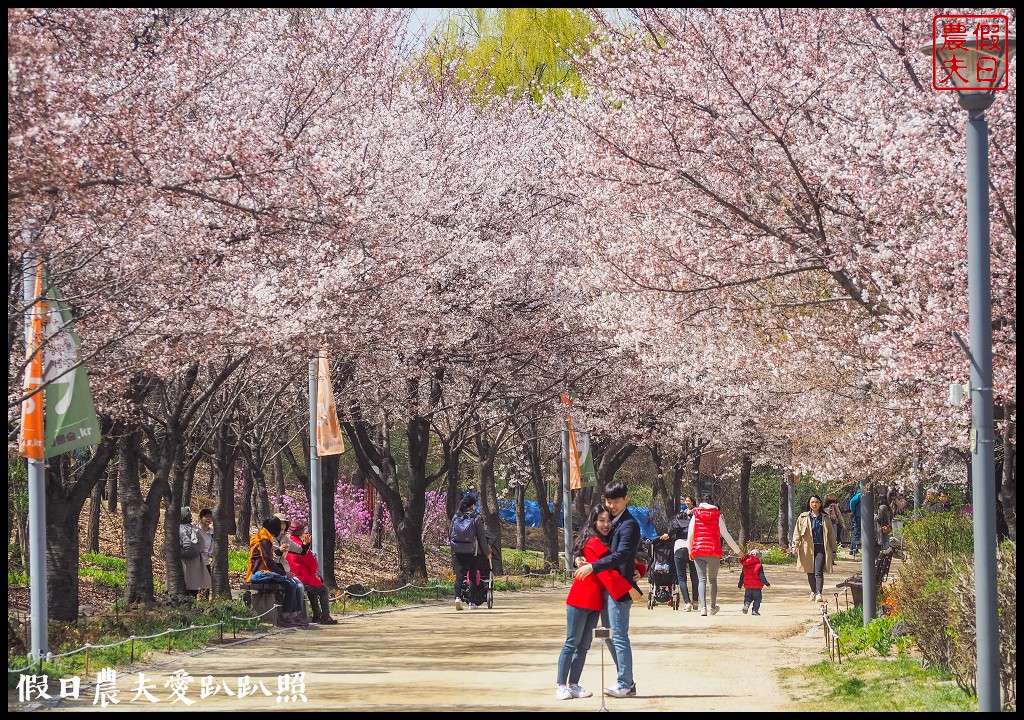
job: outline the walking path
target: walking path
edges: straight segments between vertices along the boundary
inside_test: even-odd
[[[207,649],[191,655],[165,655],[134,671],[117,673],[117,704],[109,704],[104,711],[177,710],[213,712],[293,707],[304,710],[399,711],[596,711],[601,705],[602,661],[604,657],[604,685],[611,684],[615,676],[608,652],[595,641],[580,683],[595,693],[593,698],[555,701],[555,666],[565,635],[564,587],[522,592],[496,593],[494,608],[456,611],[452,604],[431,604],[343,617],[337,626],[272,630],[268,635],[239,644]],[[638,697],[605,700],[608,711],[784,711],[797,709],[775,681],[775,668],[812,664],[824,660],[819,604],[809,601],[805,575],[792,565],[765,567],[770,583],[758,618],[742,612],[737,569],[723,569],[719,579],[719,615],[706,617],[661,605],[649,610],[644,601],[631,612],[631,632]],[[83,686],[80,700],[62,700],[51,710],[96,711],[94,685]],[[839,559],[835,573],[826,577],[826,590],[859,569],[859,563]],[[295,685],[287,685],[279,696],[280,677],[304,671],[304,700],[291,698]],[[193,702],[190,706],[172,696],[173,684],[166,685],[175,672],[191,676],[184,696]],[[201,698],[201,680],[209,675],[219,691]],[[238,687],[246,675],[257,694],[238,698]],[[140,671],[155,703],[138,694]],[[261,680],[270,697],[258,687]],[[812,625],[820,629],[808,637]]]

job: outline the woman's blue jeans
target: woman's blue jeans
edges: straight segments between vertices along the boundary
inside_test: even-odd
[[[695,564],[690,561],[688,551],[685,547],[675,551],[674,558],[678,584],[681,591],[684,603],[688,605],[691,603],[691,598],[687,584],[687,571],[689,570],[692,582],[694,598],[696,598],[698,591],[698,582],[696,568]]]
[[[600,611],[582,609],[567,605],[567,624],[566,641],[559,656],[557,672],[557,685],[578,684],[584,667],[587,655],[592,643],[593,633],[600,618]]]

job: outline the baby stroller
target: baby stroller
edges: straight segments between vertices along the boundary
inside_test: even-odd
[[[460,597],[467,599],[469,603],[478,607],[486,605],[488,609],[493,608],[494,586],[494,575],[489,561],[486,555],[477,555],[475,567],[470,568],[462,579]],[[476,576],[476,591],[472,593],[470,580],[471,574]],[[492,553],[496,539],[487,533],[487,537]]]
[[[656,538],[649,542],[651,562],[647,573],[650,585],[650,591],[648,595],[648,609],[652,609],[659,604],[671,605],[674,610],[679,610],[681,598],[677,585],[677,577],[675,569],[673,553],[673,541]]]

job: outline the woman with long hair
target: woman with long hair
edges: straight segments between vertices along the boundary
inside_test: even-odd
[[[810,588],[810,600],[821,602],[825,572],[831,573],[837,546],[835,530],[827,513],[823,511],[821,497],[812,494],[808,501],[806,510],[800,514],[795,524],[790,552],[798,557],[798,561],[806,574]]]

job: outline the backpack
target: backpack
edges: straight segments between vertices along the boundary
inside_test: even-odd
[[[453,520],[450,535],[450,543],[452,552],[457,553],[475,553],[477,549],[476,517],[472,515],[456,515]]]
[[[195,527],[189,524],[181,526],[179,533],[180,555],[181,559],[193,559],[200,556],[199,539]]]

